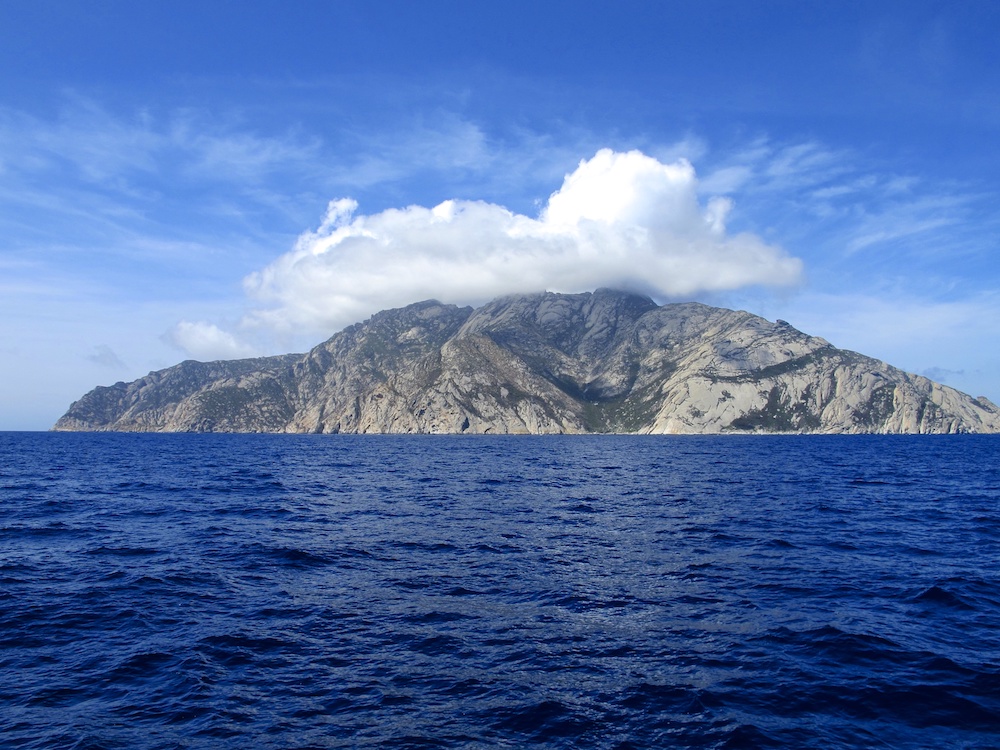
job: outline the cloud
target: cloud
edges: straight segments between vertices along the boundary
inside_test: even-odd
[[[857,221],[854,229],[855,235],[845,246],[845,253],[849,255],[873,247],[905,240],[908,253],[914,254],[929,242],[933,253],[936,249],[934,245],[940,244],[947,248],[947,252],[953,253],[957,244],[957,232],[949,231],[951,241],[946,244],[940,242],[942,233],[936,230],[951,230],[964,222],[969,212],[969,196],[940,194],[908,196],[908,200],[892,199],[879,206],[868,209]]]
[[[667,165],[636,150],[624,153],[603,149],[566,176],[561,187],[551,195],[537,218],[515,213],[502,206],[480,201],[448,200],[432,208],[413,206],[367,215],[357,213],[358,204],[350,198],[332,201],[318,230],[301,234],[293,250],[244,281],[247,292],[264,306],[250,315],[245,324],[268,327],[279,331],[305,328],[328,331],[354,322],[378,310],[432,297],[449,302],[475,302],[510,293],[548,290],[575,292],[606,286],[637,290],[662,298],[688,297],[703,292],[731,290],[753,285],[786,286],[800,282],[802,262],[751,233],[728,234],[725,223],[731,204],[719,197],[700,204],[695,169],[684,159]]]
[[[22,111],[0,107],[0,160],[10,172],[48,176],[54,173],[67,180],[75,179],[119,190],[142,174],[162,174],[168,165],[199,178],[236,182],[256,181],[292,165],[297,169],[316,162],[321,143],[317,137],[307,137],[293,130],[268,136],[245,130],[228,121],[190,110],[176,110],[158,118],[145,111],[128,115],[112,114],[91,100],[72,95],[56,119],[40,119]]]
[[[253,347],[240,341],[232,334],[211,323],[181,321],[164,337],[167,342],[189,354],[196,359],[205,361],[225,359],[236,359],[256,356],[257,352]]]
[[[446,172],[483,171],[491,165],[495,157],[480,126],[449,113],[438,113],[432,126],[419,117],[405,128],[386,132],[354,132],[347,135],[349,149],[354,151],[354,158],[338,161],[339,166],[331,168],[339,183],[364,188],[408,178],[414,174],[425,172]]]
[[[756,205],[778,201],[786,214],[793,205],[796,213],[825,214],[829,211],[823,204],[841,195],[855,195],[873,187],[871,175],[857,173],[859,156],[845,149],[835,150],[817,142],[772,142],[763,136],[740,148],[716,154],[700,184],[702,193],[733,195],[743,195]]]
[[[819,142],[774,141],[761,136],[743,146],[711,153],[701,164],[705,175],[699,182],[699,194],[732,196],[737,209],[728,218],[728,225],[779,240],[791,253],[805,257],[814,288],[825,290],[837,288],[856,290],[883,285],[889,277],[911,287],[927,286],[932,294],[951,278],[983,288],[996,287],[988,281],[994,276],[995,231],[1000,224],[994,209],[996,198],[984,185],[907,173],[911,165],[883,160],[855,150],[831,147]]]
[[[103,344],[95,347],[94,352],[86,357],[90,361],[103,367],[116,370],[124,370],[128,369],[125,363],[119,357],[109,346]]]
[[[965,370],[956,370],[935,366],[923,370],[920,374],[930,379],[940,383],[946,383],[956,376],[965,376]]]

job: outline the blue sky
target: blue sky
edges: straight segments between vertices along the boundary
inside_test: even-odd
[[[509,2],[493,5],[452,2],[34,2],[0,2],[0,389],[0,429],[47,429],[83,392],[181,361],[303,351],[373,311],[430,297],[468,305],[508,291],[580,291],[607,283],[646,291],[662,302],[681,298],[746,309],[1000,403],[1000,148],[1000,4],[993,2]]]

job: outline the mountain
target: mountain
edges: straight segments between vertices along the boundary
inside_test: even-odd
[[[1000,432],[1000,408],[986,399],[968,395],[801,332],[784,321],[770,322],[752,314],[693,303],[658,305],[646,297],[608,290],[572,295],[549,293],[503,297],[477,309],[427,301],[377,314],[336,334],[306,354],[206,363],[187,361],[132,382],[94,389],[72,405],[54,430],[379,433],[715,433],[724,432],[911,433]]]

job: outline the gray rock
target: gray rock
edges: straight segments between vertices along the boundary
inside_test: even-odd
[[[475,310],[429,301],[379,313],[337,334],[306,354],[210,363],[188,361],[130,383],[96,388],[73,404],[55,426],[56,430],[379,433],[725,433],[729,432],[900,433],[1000,432],[1000,408],[983,397],[975,398],[798,331],[783,320],[773,323],[754,315],[691,303],[658,306],[647,297],[600,289],[593,293],[566,295],[549,293],[503,297]]]

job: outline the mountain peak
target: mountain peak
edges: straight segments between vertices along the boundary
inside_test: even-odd
[[[975,398],[800,332],[786,322],[691,302],[659,306],[646,296],[608,289],[579,294],[542,293],[500,297],[475,310],[429,300],[382,312],[344,330],[306,354],[216,363],[185,362],[131,383],[95,389],[73,404],[54,428],[60,430],[483,433],[577,433],[862,432],[907,433],[1000,431],[1000,409],[984,398]]]

